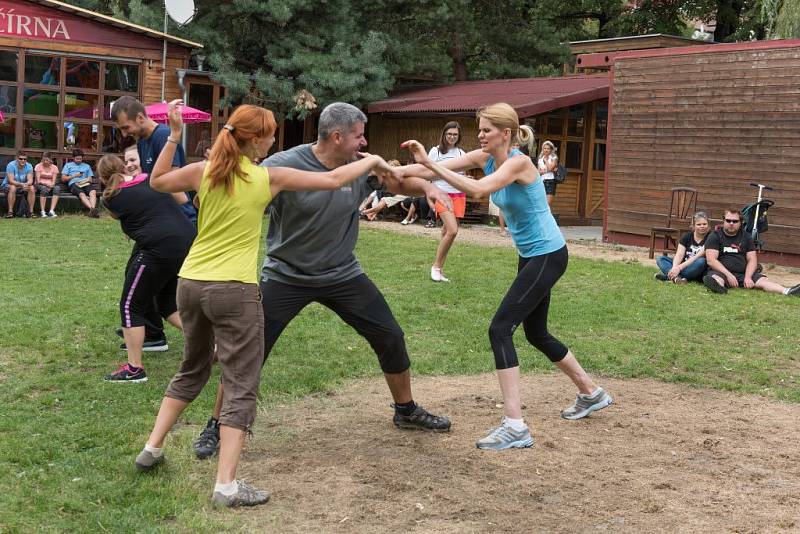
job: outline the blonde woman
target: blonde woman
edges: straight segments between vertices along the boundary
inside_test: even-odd
[[[511,106],[501,102],[478,110],[480,149],[440,164],[429,160],[423,146],[416,141],[408,141],[403,144],[412,152],[419,164],[402,168],[405,177],[417,176],[429,179],[440,177],[458,189],[478,198],[489,196],[504,213],[507,227],[519,252],[518,274],[502,301],[489,327],[489,336],[504,402],[504,416],[500,425],[475,443],[478,448],[495,450],[530,447],[533,440],[522,416],[519,386],[520,372],[512,335],[521,323],[528,341],[543,353],[566,374],[578,389],[577,400],[560,414],[567,419],[580,419],[613,403],[611,397],[591,379],[568,348],[548,331],[547,320],[552,288],[566,270],[568,259],[567,247],[547,204],[542,180],[531,159],[518,150],[511,150],[512,143],[529,144],[534,136],[529,127],[519,125],[518,116]],[[474,168],[482,168],[486,176],[479,181],[466,178],[458,172]]]
[[[216,139],[208,162],[202,161],[171,171],[171,163],[181,138],[182,126],[179,104],[170,106],[170,136],[156,163],[150,182],[155,190],[168,193],[197,191],[202,208],[199,214],[197,235],[179,273],[177,302],[185,336],[185,347],[180,369],[167,388],[153,429],[135,464],[139,470],[150,470],[164,460],[162,448],[167,434],[183,411],[200,393],[210,376],[214,355],[221,366],[225,394],[219,419],[221,442],[216,482],[212,496],[214,504],[227,507],[250,506],[266,503],[270,496],[235,478],[245,435],[255,419],[256,400],[264,357],[264,321],[257,275],[259,243],[265,208],[278,193],[285,190],[337,190],[370,170],[391,173],[391,169],[380,156],[367,155],[359,161],[325,172],[310,172],[282,167],[262,168],[252,162],[265,156],[273,144],[276,122],[271,112],[258,106],[243,105],[236,108]]]
[[[547,140],[542,143],[542,147],[539,155],[537,159],[537,168],[543,182],[548,206],[552,205],[556,192],[555,172],[558,165],[557,149],[551,141]]]

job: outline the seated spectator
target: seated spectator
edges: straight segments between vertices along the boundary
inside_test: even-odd
[[[40,162],[34,167],[35,181],[35,188],[39,195],[40,211],[41,218],[52,217],[56,217],[55,208],[59,200],[60,186],[57,180],[59,169],[53,162],[49,152],[44,152]],[[46,209],[46,205],[47,197],[51,197],[51,204],[49,212]]]
[[[404,195],[390,195],[381,197],[373,206],[362,211],[362,213],[369,221],[375,220],[380,212],[386,208],[390,208],[404,201],[408,197]]]
[[[63,168],[62,173],[62,181],[67,182],[69,190],[74,196],[78,197],[81,202],[89,211],[89,216],[95,218],[99,218],[99,211],[97,207],[97,193],[95,185],[92,182],[93,173],[91,167],[83,161],[84,152],[80,149],[73,149],[73,161],[66,163]]]
[[[363,216],[365,216],[365,210],[370,209],[378,204],[380,197],[380,190],[373,190],[362,202],[359,206],[359,213]]]
[[[2,185],[0,188],[7,195],[8,210],[5,218],[13,218],[15,201],[18,193],[26,196],[28,208],[22,216],[27,218],[32,216],[32,210],[34,206],[35,194],[33,168],[28,161],[27,155],[20,151],[15,160],[8,163]]]
[[[416,215],[417,211],[418,197],[406,197],[400,204],[401,208],[406,212],[406,216],[404,218],[401,222],[402,225],[412,224],[417,220],[418,216]]]
[[[725,294],[730,287],[754,288],[773,293],[795,296],[800,296],[800,283],[788,289],[769,280],[766,276],[757,272],[757,254],[752,237],[742,229],[742,215],[737,207],[726,209],[722,228],[710,233],[706,241],[706,257],[709,270],[703,278],[704,285],[714,293]]]
[[[704,212],[697,212],[693,217],[693,230],[685,234],[679,241],[674,258],[663,255],[656,259],[656,264],[661,271],[655,274],[656,280],[669,281],[678,284],[684,284],[690,281],[701,281],[707,267],[705,256],[705,245],[710,229],[708,217]]]
[[[407,215],[400,223],[405,225],[414,223],[420,217],[426,220],[425,227],[432,228],[436,226],[435,219],[435,212],[430,207],[427,201],[427,197],[410,197],[406,198],[400,203],[403,210],[407,211]]]

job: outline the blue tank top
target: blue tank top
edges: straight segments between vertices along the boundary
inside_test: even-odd
[[[558,250],[565,246],[566,242],[552,215],[547,202],[545,190],[541,178],[537,176],[536,180],[531,184],[523,185],[513,182],[505,187],[491,194],[491,199],[503,212],[508,230],[518,250],[520,256],[527,258],[547,254]],[[484,168],[484,172],[487,176],[495,171],[495,163],[494,158],[490,156]],[[521,151],[514,149],[508,156],[524,155]]]

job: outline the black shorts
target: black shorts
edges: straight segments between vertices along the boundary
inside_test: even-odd
[[[551,179],[547,180],[543,180],[545,191],[547,195],[553,195],[553,197],[556,193],[556,189],[557,185],[554,179]]]
[[[728,283],[725,275],[721,272],[710,269],[705,273],[708,275],[716,275],[720,277],[724,282],[724,287],[731,287]],[[744,280],[744,273],[730,273],[734,275],[740,287],[745,287]],[[762,274],[757,272],[753,274],[752,279],[754,283],[760,279],[766,276]]]
[[[74,196],[79,197],[81,193],[86,194],[84,195],[89,196],[91,191],[96,191],[96,188],[93,183],[83,187],[78,187],[77,184],[72,184],[74,185],[69,186],[69,190]]]
[[[146,251],[136,251],[128,263],[124,284],[119,306],[121,317],[121,325],[126,328],[145,326],[145,316],[148,307],[155,303],[160,316],[165,318],[177,311],[176,296],[178,273],[185,258],[160,258]]]

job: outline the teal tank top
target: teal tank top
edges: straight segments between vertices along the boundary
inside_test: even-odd
[[[503,212],[508,230],[518,250],[520,256],[527,258],[546,254],[557,251],[567,244],[548,206],[544,186],[541,179],[538,175],[536,180],[530,185],[521,185],[515,181],[490,195],[491,199]],[[495,171],[495,159],[490,156],[484,168],[484,172],[487,176]],[[509,157],[525,154],[515,148],[510,152]]]

